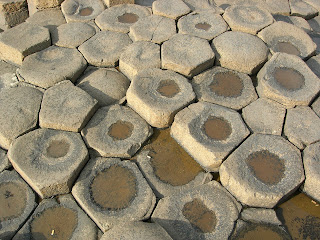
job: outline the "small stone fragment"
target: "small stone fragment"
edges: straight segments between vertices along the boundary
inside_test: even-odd
[[[153,14],[162,16],[176,20],[180,17],[189,13],[192,10],[181,0],[156,0],[158,1],[154,1],[152,5]]]

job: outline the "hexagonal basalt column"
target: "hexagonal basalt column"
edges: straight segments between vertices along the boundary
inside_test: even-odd
[[[10,240],[15,234],[23,224],[32,212],[36,205],[34,192],[32,190],[15,171],[5,171],[0,174],[0,223],[1,221],[0,238],[3,240]]]
[[[129,158],[136,153],[143,143],[152,133],[152,129],[139,115],[129,108],[119,105],[111,105],[113,106],[100,108],[81,132],[87,145],[97,151],[102,157],[116,157]]]
[[[251,78],[247,75],[242,73],[227,69],[219,67],[215,67],[198,75],[193,78],[192,83],[193,87],[198,99],[201,101],[209,102],[217,104],[237,110],[241,109],[253,101],[257,99],[257,95],[253,86]]]
[[[157,0],[152,3],[152,6],[153,14],[162,16],[176,20],[180,17],[189,13],[192,10],[181,0]]]
[[[272,208],[281,200],[285,198],[297,189],[304,180],[304,172],[300,152],[298,149],[280,136],[270,135],[255,134],[251,136],[232,153],[222,164],[219,172],[222,185],[242,203],[251,206],[257,207]]]
[[[257,91],[260,97],[265,97],[276,101],[284,105],[289,108],[298,105],[308,105],[319,91],[320,89],[320,81],[314,73],[308,67],[303,60],[296,56],[284,53],[276,53],[262,68],[257,75],[258,81]]]
[[[88,160],[88,152],[83,141],[82,140],[80,134],[62,131],[46,129],[37,129],[22,136],[15,140],[8,152],[8,156],[13,166],[31,187],[43,198],[47,198],[56,195],[70,192],[72,185],[82,168]]]
[[[178,113],[175,118],[171,128],[171,135],[206,171],[218,171],[219,167],[224,159],[238,144],[249,135],[249,131],[245,125],[240,115],[236,111],[214,104],[202,102],[198,102],[189,106]]]
[[[127,92],[127,99],[128,105],[132,108],[150,124],[152,127],[163,128],[170,126],[176,113],[195,99],[195,95],[190,84],[187,79],[176,73],[169,70],[153,69],[147,69],[140,72],[132,82]]]
[[[139,221],[149,218],[155,204],[156,199],[151,189],[136,165],[132,162],[128,161],[124,161],[114,158],[98,158],[91,159],[82,172],[72,190],[72,194],[80,205],[95,222],[101,230],[105,232],[114,226],[123,222]]]

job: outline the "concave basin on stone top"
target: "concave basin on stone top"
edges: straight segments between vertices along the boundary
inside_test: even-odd
[[[46,150],[46,155],[51,158],[59,158],[65,156],[69,151],[70,145],[67,141],[63,140],[53,140],[53,141],[49,143],[49,145]]]
[[[244,86],[242,81],[239,76],[231,72],[222,72],[215,74],[212,82],[209,86],[211,90],[211,91],[220,96],[229,97],[237,97],[241,95]]]
[[[292,91],[300,89],[304,86],[305,83],[304,76],[296,70],[290,68],[286,68],[282,67],[283,68],[276,68],[274,74],[274,76],[277,82],[284,88],[290,91]]]
[[[115,123],[114,123],[109,127],[108,134],[111,137],[115,140],[123,140],[129,138],[132,134],[134,127],[132,123],[125,121],[121,121],[119,120]]]
[[[88,7],[81,9],[80,12],[79,11],[80,16],[88,16],[92,14],[93,12],[93,8],[89,7]]]
[[[139,18],[139,16],[133,13],[126,13],[120,16],[118,16],[118,21],[122,23],[127,23],[131,24],[137,22]]]
[[[292,43],[288,42],[278,42],[275,46],[276,49],[280,52],[291,54],[299,56],[301,54],[300,52]]]
[[[159,85],[157,89],[157,93],[158,92],[163,96],[169,98],[171,98],[178,94],[180,92],[180,88],[179,87],[175,82],[176,81],[170,80],[162,80],[159,84]]]
[[[232,129],[230,123],[223,118],[210,116],[206,121],[203,126],[204,132],[207,136],[214,140],[216,140],[220,141],[225,140],[229,137],[232,132]]]
[[[205,23],[199,23],[195,25],[195,28],[202,30],[207,31],[211,28],[211,25],[207,23],[203,22]]]

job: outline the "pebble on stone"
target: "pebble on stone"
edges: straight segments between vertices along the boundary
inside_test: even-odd
[[[114,157],[129,158],[136,153],[136,151],[140,149],[141,145],[152,135],[152,128],[136,113],[131,109],[127,107],[119,105],[113,105],[106,107],[100,108],[82,131],[81,133],[88,147],[92,148],[97,151],[97,153],[104,157]]]
[[[105,4],[108,8],[112,7],[116,5],[125,4],[134,4],[135,2],[135,0],[103,0]]]
[[[11,164],[7,156],[7,152],[4,150],[0,148],[0,173],[5,170],[11,167]]]
[[[308,33],[312,31],[312,29],[309,23],[304,18],[296,16],[291,16],[277,15],[273,15],[273,16],[276,21],[280,21],[295,25],[295,26],[299,27],[304,30],[304,31]]]
[[[28,6],[28,8],[30,16],[36,13],[36,12],[44,10],[50,8],[56,8],[60,6],[60,4],[65,0],[52,0],[48,1],[44,0],[27,0]]]
[[[209,40],[211,40],[215,37],[228,30],[228,25],[224,20],[219,14],[215,13],[211,10],[202,11],[193,12],[187,15],[180,18],[178,24],[179,33],[186,34]]]
[[[313,111],[320,117],[320,97],[318,97],[313,103],[311,106]]]
[[[161,52],[162,66],[163,69],[169,69],[177,72],[187,77],[191,77],[205,70],[213,65],[215,56],[209,44],[206,40],[197,37],[181,34],[176,34],[167,41],[162,44]]]
[[[36,205],[34,192],[32,190],[15,171],[5,171],[0,174],[0,220],[1,224],[0,233],[0,238],[3,240],[11,240],[14,235],[20,228],[32,212]]]
[[[72,190],[73,195],[79,204],[93,220],[104,233],[114,226],[126,222],[130,222],[144,220],[149,218],[154,207],[156,199],[151,189],[136,165],[130,161],[122,161],[116,158],[96,158],[90,160],[80,175]]]
[[[302,59],[296,56],[284,53],[275,53],[272,57],[262,68],[257,75],[258,82],[257,91],[260,97],[266,97],[282,104],[289,108],[299,105],[308,105],[319,91],[320,89],[320,80],[309,68]]]
[[[317,9],[316,9],[305,1],[297,0],[289,0],[290,7],[291,11],[291,15],[295,16],[299,16],[304,18],[306,19],[310,19],[316,16],[318,13]]]
[[[195,96],[191,85],[186,78],[170,70],[154,69],[147,69],[140,72],[133,80],[127,92],[127,101],[129,106],[148,122],[152,127],[163,128],[170,126],[176,113],[194,100]]]
[[[253,134],[243,143],[224,161],[220,167],[220,179],[223,186],[243,204],[254,207],[273,208],[279,201],[284,199],[294,192],[304,180],[304,173],[300,151],[286,140],[280,136],[273,135]]]
[[[316,74],[319,79],[320,77],[320,54],[315,56],[314,56],[307,60],[306,63],[311,70]]]
[[[180,17],[189,13],[192,10],[181,0],[156,0],[158,1],[154,1],[152,5],[153,14],[162,16],[176,20]]]
[[[9,159],[15,169],[34,190],[39,194],[41,198],[48,198],[55,195],[69,193],[75,180],[88,159],[88,152],[80,134],[70,132],[47,129],[37,129],[26,134],[16,139],[13,143],[8,152]]]
[[[198,100],[213,103],[230,108],[237,110],[239,110],[247,105],[257,99],[257,95],[253,86],[251,78],[246,74],[231,70],[220,67],[215,67],[194,77],[192,81],[192,84]]]
[[[216,60],[217,64],[223,67],[227,68],[248,74],[253,74],[257,72],[267,59],[269,51],[268,48],[262,40],[257,37],[247,33],[230,31],[222,34],[215,38],[212,42],[212,47],[214,51],[216,56]]]
[[[124,4],[122,5],[118,5],[105,10],[104,12],[97,17],[95,21],[99,28],[103,30],[108,30],[117,32],[128,33],[131,25],[135,23],[140,19],[147,16],[151,15],[150,11],[145,7],[133,4]]]
[[[202,0],[183,0],[186,5],[193,11],[206,10],[211,10],[216,13],[221,14],[225,11],[224,10],[217,6],[214,1]]]
[[[196,161],[207,171],[212,171],[217,172],[224,158],[248,136],[250,132],[245,125],[240,115],[236,111],[214,104],[203,102],[197,102],[199,103],[192,104],[178,113],[175,118],[171,128],[171,135]]]

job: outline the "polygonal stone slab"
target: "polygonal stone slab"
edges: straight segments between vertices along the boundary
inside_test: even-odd
[[[25,134],[14,141],[8,152],[8,156],[13,166],[31,187],[43,198],[48,198],[55,195],[68,193],[71,189],[72,185],[82,168],[86,163],[88,159],[88,152],[83,141],[82,140],[80,134],[76,133],[55,130],[47,129],[38,129]]]
[[[159,202],[152,216],[152,220],[162,226],[169,234],[174,239],[180,240],[187,239],[227,239],[232,232],[236,220],[241,210],[241,206],[217,181],[212,181],[206,184],[188,191],[181,192],[162,199]]]
[[[33,129],[37,126],[38,119],[38,115],[43,94],[38,90],[34,88],[26,87],[19,87],[15,88],[2,89],[0,96],[0,110],[3,114],[0,115],[0,146],[5,149],[8,149],[12,141],[17,137]]]
[[[304,30],[304,31],[308,33],[312,31],[312,30],[308,22],[304,18],[296,16],[289,16],[277,15],[273,15],[273,16],[276,21],[280,21],[295,25],[295,26],[299,27]]]
[[[152,8],[153,14],[162,16],[176,20],[180,17],[189,13],[192,10],[181,0],[157,0],[152,3]]]
[[[257,91],[260,97],[266,97],[282,104],[289,108],[298,105],[308,105],[319,91],[320,89],[320,80],[299,57],[284,53],[275,53],[272,57],[262,68],[257,75],[258,81]]]
[[[309,107],[305,106],[299,106],[293,109],[288,109],[285,123],[284,128],[284,134],[287,136],[288,140],[301,149],[305,148],[306,146],[311,144],[320,140],[320,119]]]
[[[95,222],[104,233],[114,226],[123,222],[128,222],[144,220],[149,218],[155,204],[156,199],[151,189],[136,165],[130,161],[122,161],[116,158],[96,158],[90,160],[79,177],[72,190],[72,194],[80,205]]]
[[[95,66],[102,67],[114,67],[118,61],[120,56],[122,52],[125,47],[132,43],[132,41],[127,34],[120,33],[116,32],[106,31],[99,32],[87,41],[80,45],[79,50],[90,64]]]
[[[312,6],[305,1],[297,0],[289,0],[290,7],[291,11],[291,15],[295,16],[299,16],[302,17],[306,19],[310,19],[314,17],[318,14],[318,11]]]
[[[224,10],[217,6],[214,1],[202,0],[183,0],[188,7],[193,11],[198,10],[211,10],[216,13],[221,14],[225,11]]]
[[[74,49],[52,46],[44,50],[31,55],[26,58],[23,63],[21,68],[17,72],[20,81],[26,82],[46,89],[52,86],[61,81],[68,79],[74,82],[82,73],[85,69],[87,65],[86,61],[78,50]]]
[[[19,25],[0,34],[0,58],[4,60],[12,63],[17,65],[21,65],[25,57],[31,54],[42,50],[50,46],[51,42],[49,31],[45,28],[27,23],[24,23]]]
[[[263,41],[257,37],[247,33],[230,31],[222,34],[215,38],[212,42],[212,47],[214,51],[216,56],[216,60],[217,64],[230,69],[249,74],[252,74],[258,71],[260,67],[264,64],[267,59],[268,54],[269,50]]]
[[[209,44],[206,40],[197,37],[186,35],[180,34],[176,34],[171,38],[167,41],[163,43],[161,50],[162,68],[172,70],[182,74],[188,77],[191,77],[212,66],[214,63],[215,54],[213,52]]]
[[[88,147],[92,148],[98,152],[102,157],[117,157],[128,158],[135,154],[142,144],[152,133],[152,128],[137,114],[134,111],[127,107],[119,105],[112,105],[112,106],[100,108],[82,131],[81,133]]]
[[[130,26],[130,30],[129,35],[134,41],[149,41],[160,44],[165,41],[172,37],[172,36],[176,34],[176,24],[174,20],[164,17],[156,15],[152,15],[139,19],[137,22]]]
[[[206,171],[218,171],[219,168],[224,158],[248,136],[250,132],[245,125],[241,117],[236,111],[214,104],[203,102],[197,102],[199,103],[192,104],[178,113],[175,118],[171,128],[171,135]]]
[[[39,123],[40,127],[45,128],[49,128],[61,130],[77,132],[81,130],[86,124],[95,112],[97,109],[97,100],[96,100],[83,90],[75,86],[69,81],[63,81],[52,87],[47,90],[44,94],[39,115]]]
[[[119,68],[121,72],[125,74],[128,78],[132,80],[139,72],[145,69],[152,68],[161,68],[160,51],[160,46],[154,43],[139,41],[140,42],[135,42],[125,48],[120,57],[119,62]]]
[[[304,59],[314,54],[316,49],[316,45],[305,31],[298,27],[291,24],[284,22],[280,21],[276,22],[259,32],[258,35],[269,47],[272,54],[278,52],[282,52],[299,56]]]
[[[193,12],[187,15],[180,18],[178,24],[179,33],[186,34],[210,40],[224,32],[227,31],[228,27],[227,23],[223,19],[220,15],[209,10],[205,11],[199,11]]]
[[[10,240],[15,234],[23,224],[32,212],[36,205],[34,192],[32,190],[15,171],[5,171],[0,174],[0,209],[1,207],[0,216],[1,227],[0,232],[0,238],[3,240]]]
[[[48,1],[44,0],[27,0],[28,4],[28,6],[29,14],[32,15],[38,11],[40,11],[49,8],[56,8],[60,6],[60,4],[65,0],[52,0]]]
[[[121,5],[115,6],[106,10],[101,14],[97,17],[95,21],[99,28],[103,30],[107,30],[125,33],[128,33],[130,29],[130,26],[136,22],[140,19],[145,17],[151,15],[150,11],[145,7],[133,4],[125,4]]]
[[[284,199],[298,188],[300,184],[304,181],[304,172],[302,164],[301,155],[299,150],[280,136],[271,135],[253,134],[233,152],[222,164],[219,172],[222,185],[243,204],[256,207],[273,208],[279,201]]]
[[[7,152],[0,148],[0,173],[5,170],[11,167],[11,163],[10,163],[8,158],[7,156]]]
[[[315,56],[310,58],[310,59],[306,61],[306,63],[311,70],[316,74],[319,79],[320,77],[320,54]]]
[[[193,87],[198,99],[201,101],[210,102],[237,110],[241,109],[253,101],[257,99],[257,95],[253,86],[251,78],[247,75],[242,73],[227,69],[219,67],[215,67],[194,77],[192,83]]]
[[[127,99],[128,105],[147,121],[152,127],[162,128],[170,126],[176,113],[194,100],[195,96],[191,85],[186,78],[170,70],[152,69],[147,69],[140,72],[132,82],[127,92]]]

